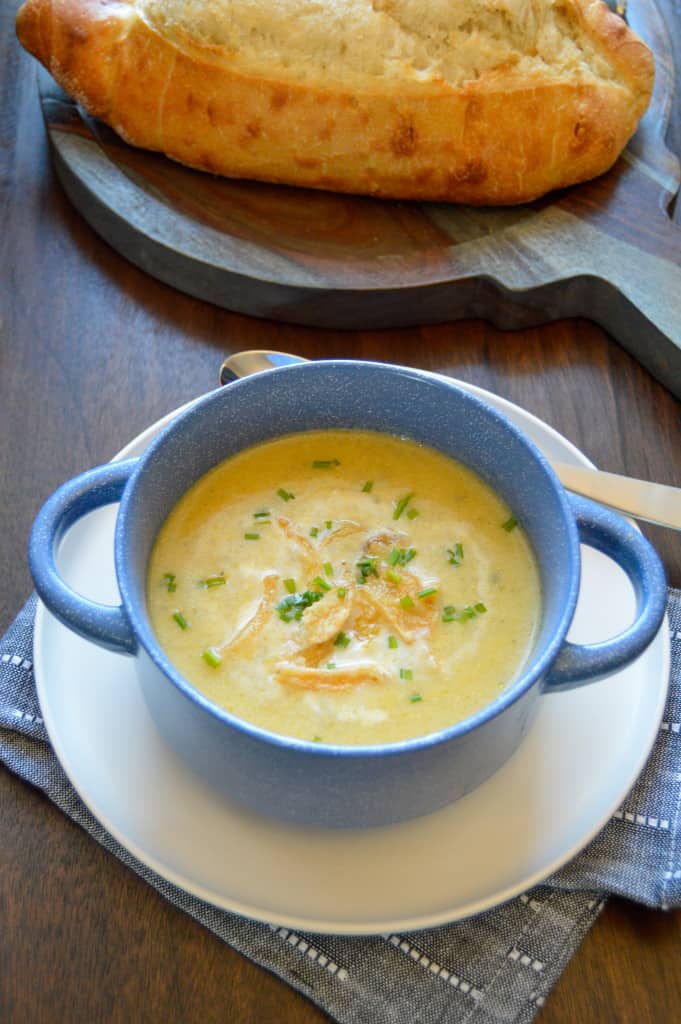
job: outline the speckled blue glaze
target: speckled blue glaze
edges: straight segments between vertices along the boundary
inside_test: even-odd
[[[242,379],[201,399],[166,428],[138,460],[98,467],[67,483],[46,503],[35,523],[29,547],[30,567],[40,598],[69,628],[112,650],[134,655],[144,696],[161,733],[192,767],[227,795],[260,812],[307,824],[356,827],[382,825],[428,813],[464,795],[497,770],[516,749],[529,727],[543,690],[577,686],[611,673],[633,660],[655,636],[664,615],[666,589],[663,569],[653,549],[628,522],[592,502],[566,494],[544,457],[504,416],[461,388],[413,370],[365,362],[336,361],[290,365]],[[373,429],[412,438],[449,454],[475,469],[507,502],[526,531],[536,554],[543,587],[543,620],[534,653],[524,672],[497,700],[467,720],[436,734],[385,746],[336,747],[277,736],[238,719],[209,702],[178,673],[155,642],[145,603],[145,581],[150,550],[162,522],[184,492],[211,467],[243,448],[287,432],[336,427]],[[120,499],[115,540],[115,564],[122,605],[118,608],[102,607],[74,593],[59,579],[53,554],[64,530],[88,510]],[[575,610],[580,578],[580,539],[614,558],[633,580],[638,606],[635,623],[619,636],[591,646],[572,645],[564,640]]]

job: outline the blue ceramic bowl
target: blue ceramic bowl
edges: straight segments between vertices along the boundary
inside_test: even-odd
[[[38,593],[49,609],[67,626],[92,641],[135,658],[145,699],[161,734],[193,768],[228,796],[264,814],[321,826],[376,826],[423,815],[451,802],[479,785],[508,759],[526,734],[543,692],[583,684],[618,670],[636,657],[654,637],[665,613],[665,578],[659,559],[640,533],[625,520],[595,504],[567,494],[542,455],[526,437],[497,411],[452,383],[401,367],[353,361],[330,361],[287,366],[240,380],[203,398],[174,420],[138,459],[98,467],[64,485],[47,502],[36,520],[30,542],[30,566]],[[543,593],[542,623],[534,650],[523,672],[495,701],[468,719],[435,734],[383,746],[337,747],[278,736],[237,718],[199,694],[170,663],[153,634],[144,597],[148,560],[158,531],[173,506],[201,475],[241,449],[283,434],[321,428],[361,428],[409,437],[447,453],[471,467],[501,495],[524,526],[537,558]],[[64,529],[92,508],[120,500],[114,548],[121,607],[103,607],[76,594],[59,577],[53,555]],[[577,600],[580,576],[580,541],[604,551],[623,567],[633,582],[638,604],[635,622],[618,637],[587,647],[565,642]]]

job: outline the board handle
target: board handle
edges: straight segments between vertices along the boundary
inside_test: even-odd
[[[618,342],[643,364],[677,396],[681,396],[681,228],[664,215],[655,218],[656,239],[663,257],[644,253],[616,239],[611,239],[614,250],[608,265],[608,276],[600,295],[600,310],[591,311],[588,315],[610,331]]]

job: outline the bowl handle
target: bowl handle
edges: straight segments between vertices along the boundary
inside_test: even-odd
[[[85,638],[118,653],[134,654],[137,649],[137,641],[123,606],[108,606],[87,599],[70,588],[61,577],[55,563],[55,552],[61,538],[68,528],[84,515],[102,506],[118,501],[138,460],[132,459],[107,464],[89,470],[61,486],[47,501],[39,512],[32,529],[29,542],[29,566],[38,594],[46,606],[64,625]]]
[[[630,626],[615,637],[599,643],[584,645],[565,642],[544,681],[548,692],[575,688],[608,675],[630,663],[645,649],[655,636],[664,617],[666,605],[666,580],[664,570],[659,558],[653,548],[636,527],[619,515],[588,499],[569,494],[581,541],[611,557],[626,573],[634,588],[637,605],[636,618]]]

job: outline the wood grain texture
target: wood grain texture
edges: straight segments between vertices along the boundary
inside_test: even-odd
[[[186,296],[141,272],[102,241],[68,202],[51,169],[31,62],[14,42],[12,4],[0,8],[0,543],[0,629],[5,629],[31,589],[24,553],[31,521],[41,503],[62,480],[109,457],[148,423],[215,384],[223,356],[243,348],[268,347],[297,352],[309,358],[340,356],[390,360],[446,373],[497,392],[531,411],[565,434],[603,468],[681,486],[679,403],[617,343],[587,320],[564,320],[545,326],[504,332],[479,319],[387,330],[321,330],[247,318]],[[194,1024],[257,1024],[319,1024],[329,1018],[294,991],[225,946],[115,860],[39,794],[3,769],[0,773],[0,1020],[5,1024]],[[661,914],[613,900],[590,933],[539,1017],[540,1024],[656,1024],[676,1020],[681,999],[681,913]],[[645,528],[662,556],[671,582],[681,587],[681,545],[677,534]]]
[[[587,316],[603,326],[676,394],[681,394],[681,234],[666,212],[679,187],[679,162],[665,146],[665,134],[674,100],[674,74],[670,35],[655,3],[631,0],[628,19],[656,54],[656,83],[652,101],[636,135],[611,172],[595,180],[516,208],[480,209],[440,204],[398,203],[211,177],[179,166],[168,159],[127,146],[104,124],[79,112],[43,71],[40,77],[44,113],[58,174],[73,203],[111,245],[142,269],[190,294],[244,314],[321,327],[364,328],[417,325],[480,316],[505,329],[528,326],[563,317]]]

